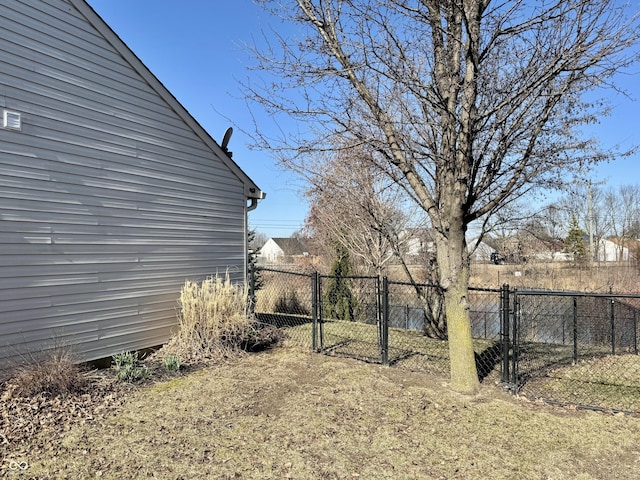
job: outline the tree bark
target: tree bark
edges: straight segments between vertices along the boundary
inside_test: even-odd
[[[479,384],[471,328],[468,297],[468,288],[470,273],[470,263],[465,236],[465,229],[454,223],[446,230],[446,236],[441,234],[436,237],[436,245],[438,265],[440,272],[440,283],[444,290],[444,298],[447,326],[451,381],[451,388],[458,392],[471,394],[478,390]]]

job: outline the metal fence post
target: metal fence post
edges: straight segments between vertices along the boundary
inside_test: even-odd
[[[311,277],[312,314],[312,347],[313,351],[318,352],[318,282],[319,278],[317,270]]]
[[[250,264],[248,270],[248,279],[249,283],[248,290],[249,311],[252,315],[255,311],[256,295],[255,286],[256,266]]]
[[[381,278],[379,274],[376,278],[376,323],[378,342],[380,348],[382,348],[382,299]]]
[[[576,364],[578,360],[578,317],[577,298],[575,295],[573,298],[573,360]]]
[[[406,305],[405,308],[405,329],[408,330],[409,324],[409,316],[410,314],[409,305]]]
[[[512,393],[516,393],[518,389],[518,372],[519,350],[519,342],[518,338],[519,332],[520,308],[520,301],[517,294],[517,290],[515,288],[513,292],[514,297],[513,306],[513,314],[512,337],[511,341],[513,350],[512,352],[511,373],[511,387]]]
[[[316,283],[318,307],[318,324],[319,340],[318,351],[322,351],[324,348],[324,327],[322,297],[322,277],[317,273],[317,281]]]
[[[611,334],[611,347],[612,355],[615,355],[615,300],[611,297],[610,304],[610,312]]]
[[[509,292],[509,286],[505,283],[502,287],[500,295],[501,305],[500,313],[501,325],[502,355],[502,383],[508,383],[510,378],[509,374],[510,366],[509,361],[510,339],[509,325],[510,319],[510,313],[509,309],[510,305]]]
[[[633,316],[633,338],[634,350],[634,354],[638,355],[638,351],[637,332],[637,311],[634,307]]]
[[[382,308],[381,343],[381,363],[384,365],[388,365],[388,325],[389,321],[388,290],[388,279],[385,275],[383,278],[382,293]]]

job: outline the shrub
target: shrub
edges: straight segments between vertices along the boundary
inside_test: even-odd
[[[183,285],[180,296],[179,303],[180,308],[178,322],[180,327],[175,340],[179,344],[184,347],[192,354],[207,356],[214,352],[235,350],[240,348],[252,325],[248,309],[248,290],[245,286],[232,283],[227,273],[224,280],[218,276],[209,278],[200,283],[188,281]]]
[[[357,306],[357,302],[351,290],[351,265],[348,252],[343,246],[336,246],[336,258],[332,266],[326,290],[324,294],[323,303],[323,315],[329,318],[351,321],[355,320],[354,316]]]
[[[48,395],[53,396],[83,392],[87,382],[82,369],[68,348],[57,346],[38,356],[30,356],[24,365],[18,367],[17,373],[11,381],[12,396],[34,396],[42,393]]]
[[[144,380],[149,377],[149,371],[147,367],[139,363],[138,352],[125,352],[113,356],[113,363],[116,376],[120,381],[129,382],[134,382]]]

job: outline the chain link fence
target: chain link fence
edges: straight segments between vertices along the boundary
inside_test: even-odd
[[[304,273],[266,269],[260,269],[252,272],[251,281],[254,300],[254,310],[257,320],[263,323],[273,325],[284,330],[288,336],[288,341],[308,349],[312,343],[312,329],[314,302],[314,275]]]
[[[514,356],[510,383],[514,391],[528,397],[601,409],[634,412],[640,411],[640,357],[638,353],[638,310],[640,306],[640,297],[636,296],[586,294],[566,292],[517,291],[513,295],[512,312],[513,338],[512,351]]]
[[[638,324],[640,296],[607,294],[602,295],[552,291],[516,291],[505,285],[502,289],[470,289],[468,295],[472,334],[479,379],[504,385],[515,394],[557,403],[617,411],[640,412],[640,356],[638,352]],[[396,282],[374,277],[334,277],[308,273],[263,269],[259,273],[263,286],[256,294],[255,312],[258,320],[286,329],[290,342],[326,354],[343,356],[446,377],[449,373],[449,349],[444,321],[442,292],[437,286]]]
[[[368,362],[385,364],[444,376],[449,372],[449,352],[444,323],[441,289],[432,285],[391,282],[375,277],[337,277],[261,268],[259,275],[265,286],[256,293],[255,313],[259,321],[286,329],[290,342],[326,354],[352,357]],[[469,294],[474,342],[479,373],[482,380],[491,374],[498,381],[502,354],[500,336],[501,315],[499,290],[472,290]]]

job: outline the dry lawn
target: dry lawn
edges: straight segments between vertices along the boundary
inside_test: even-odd
[[[449,391],[440,378],[345,359],[312,354],[293,348],[285,348],[245,356],[160,382],[150,383],[127,393],[124,404],[60,432],[45,428],[21,445],[0,444],[0,474],[12,478],[57,478],[80,479],[97,478],[226,479],[516,479],[600,479],[637,478],[640,465],[640,418],[563,409],[516,400],[493,385],[484,384],[477,396],[460,396]]]
[[[504,284],[521,289],[569,290],[593,293],[640,293],[639,287],[640,281],[640,266],[622,263],[604,262],[587,267],[573,267],[570,262],[538,263],[533,262],[528,264],[518,264],[496,265],[488,263],[473,263],[471,270],[471,285],[476,287],[489,288],[499,288]]]

